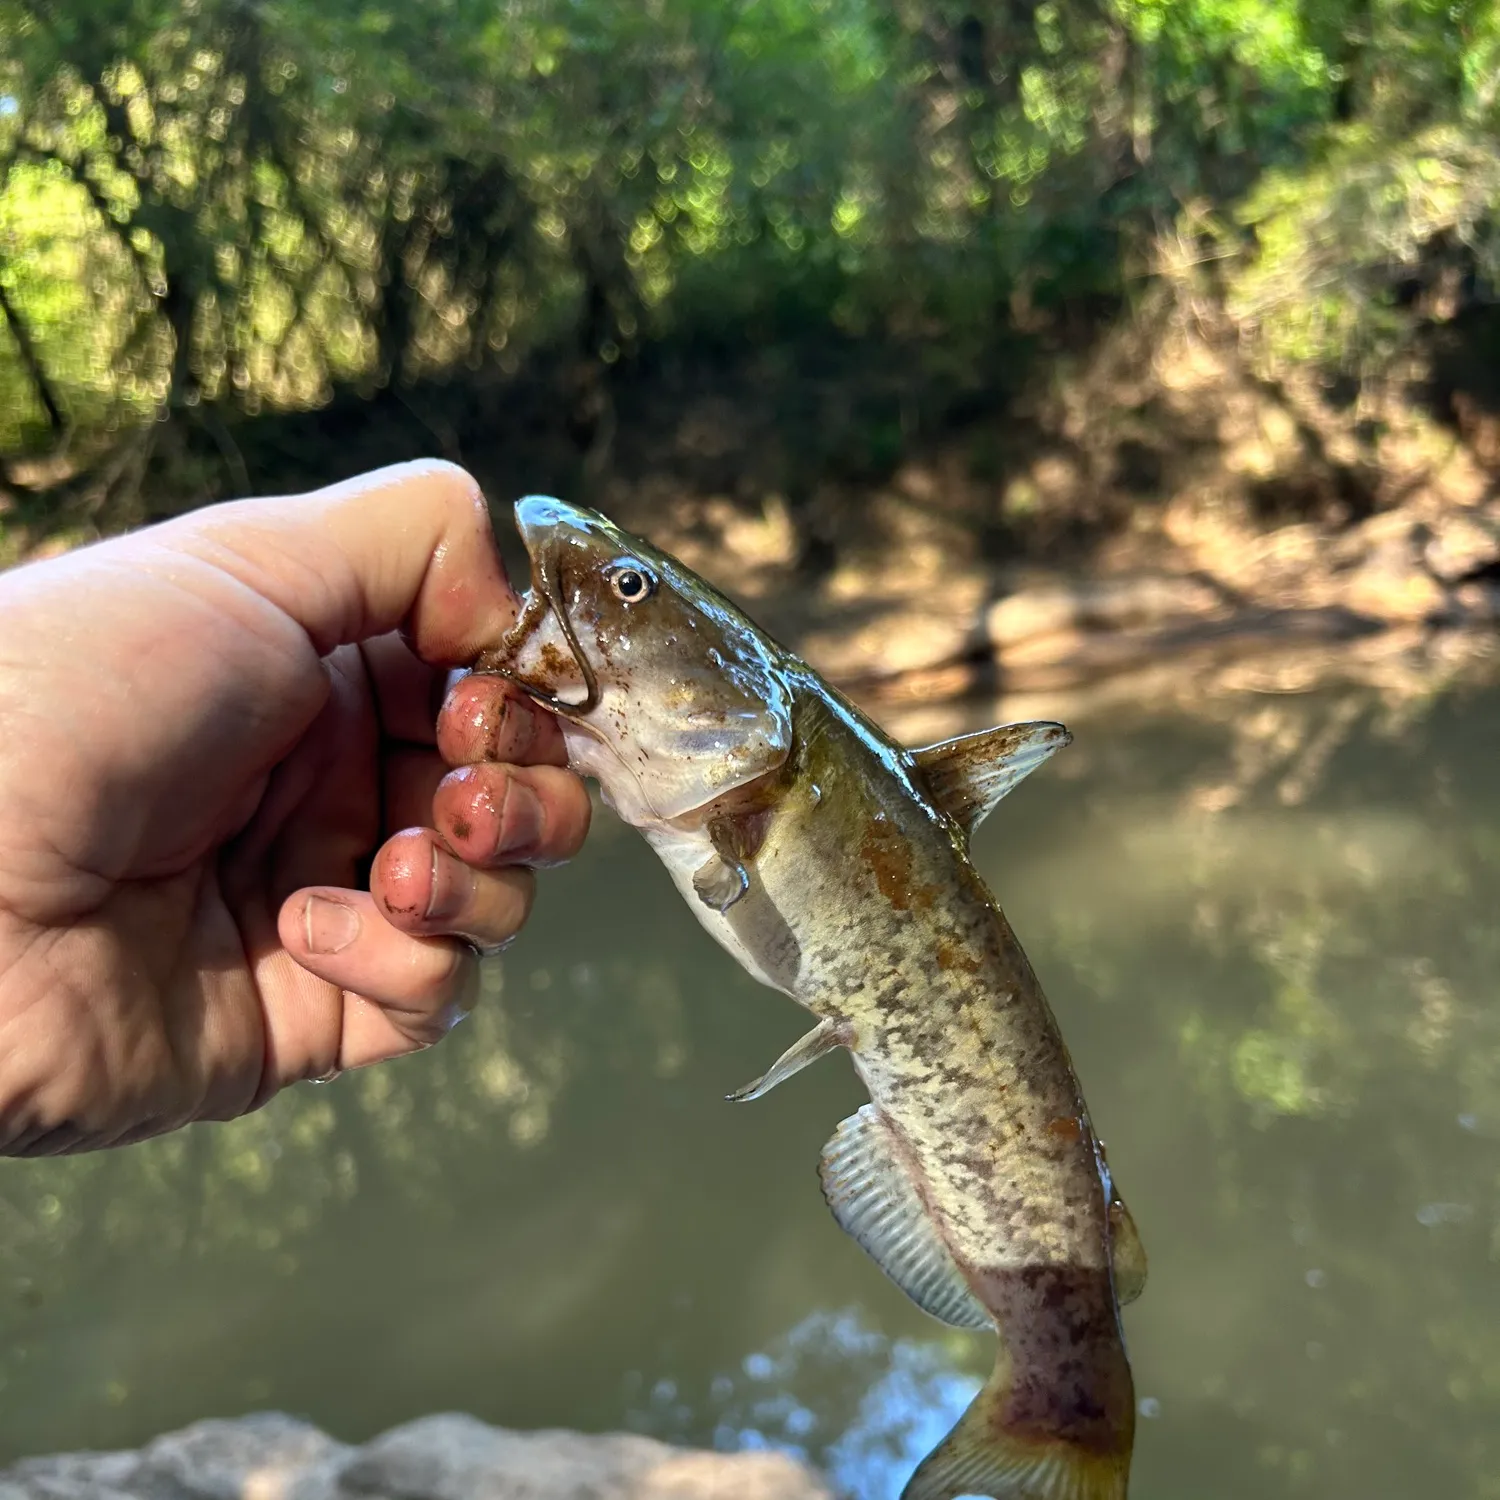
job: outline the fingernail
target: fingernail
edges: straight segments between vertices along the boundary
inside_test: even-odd
[[[524,757],[535,739],[538,712],[527,698],[508,695],[499,701],[498,710],[492,715],[486,749],[486,759],[499,762],[514,762]]]
[[[500,761],[501,736],[513,714],[513,700],[504,697],[497,705],[487,704],[480,710],[476,718],[476,727],[481,730],[483,748],[483,758],[488,761]]]
[[[308,898],[304,911],[304,932],[308,952],[315,955],[333,955],[343,951],[358,937],[361,926],[359,914],[353,908],[342,902],[314,895]]]
[[[541,801],[531,787],[513,777],[509,780],[502,810],[500,839],[497,854],[525,853],[533,851],[539,843],[543,833],[544,815]]]
[[[442,921],[454,918],[461,914],[470,899],[473,889],[473,873],[468,866],[434,843],[432,851],[431,880],[429,899],[425,915],[429,921]]]

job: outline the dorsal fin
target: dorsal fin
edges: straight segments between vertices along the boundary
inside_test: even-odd
[[[934,803],[970,834],[993,808],[1015,785],[1054,753],[1072,741],[1071,733],[1059,723],[1042,721],[1006,725],[940,742],[911,752]]]
[[[867,1104],[841,1123],[821,1153],[820,1174],[826,1199],[839,1224],[924,1311],[952,1325],[965,1328],[992,1328],[995,1320],[977,1300],[939,1234],[906,1169],[897,1158],[890,1132],[873,1104]]]

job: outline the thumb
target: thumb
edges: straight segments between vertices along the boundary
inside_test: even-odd
[[[302,496],[234,501],[195,512],[162,528],[163,539],[210,562],[272,603],[302,626],[319,654],[404,626],[417,654],[434,666],[462,666],[498,637],[514,620],[518,604],[500,561],[487,505],[475,480],[458,466],[438,461],[419,461],[381,469]]]

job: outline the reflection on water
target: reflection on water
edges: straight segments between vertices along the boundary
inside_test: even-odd
[[[807,1455],[861,1500],[887,1498],[962,1408],[990,1362],[990,1340],[945,1329],[910,1306],[826,1215],[813,1170],[821,1143],[862,1096],[843,1060],[821,1064],[752,1106],[722,1102],[806,1027],[800,1011],[742,976],[704,935],[641,845],[605,818],[586,857],[546,880],[533,925],[489,977],[486,1003],[448,1044],[407,1062],[291,1093],[253,1119],[78,1161],[0,1164],[0,1463],[25,1452],[131,1443],[195,1418],[271,1406],[296,1411],[353,1440],[428,1410],[462,1408],[506,1425],[633,1429],[723,1448],[772,1443]],[[1172,1499],[1433,1494],[1500,1498],[1500,926],[1494,909],[1500,862],[1500,690],[1473,688],[1392,708],[1371,691],[1219,700],[1189,717],[1100,717],[983,828],[975,851],[1043,974],[1152,1259],[1152,1284],[1127,1317],[1142,1414],[1135,1493]]]
[[[952,1427],[983,1383],[978,1375],[963,1374],[966,1338],[893,1339],[871,1326],[857,1308],[838,1313],[812,1312],[765,1351],[748,1354],[737,1373],[720,1373],[693,1399],[684,1401],[675,1382],[665,1379],[652,1388],[650,1406],[631,1413],[630,1426],[656,1435],[693,1441],[706,1412],[714,1415],[713,1445],[726,1451],[773,1446],[818,1463],[841,1492],[856,1497],[896,1496],[917,1464]]]

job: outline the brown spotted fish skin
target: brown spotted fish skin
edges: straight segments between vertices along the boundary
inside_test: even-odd
[[[703,924],[749,971],[817,1015],[821,1025],[740,1098],[756,1097],[836,1044],[847,1048],[872,1101],[830,1140],[822,1166],[825,1189],[838,1220],[928,1310],[962,1326],[993,1325],[1001,1341],[994,1373],[953,1432],[915,1472],[904,1500],[948,1500],[973,1493],[1003,1500],[1123,1500],[1136,1410],[1118,1311],[1145,1275],[1137,1238],[1115,1191],[1057,1023],[1022,948],[967,855],[976,804],[1003,794],[963,760],[992,745],[981,736],[909,753],[677,561],[591,512],[548,499],[516,507],[535,579],[519,626],[478,664],[508,674],[558,711],[574,767],[598,778],[606,798],[655,848]],[[631,569],[650,579],[650,597],[621,599],[638,581]]]
[[[848,1023],[850,1054],[870,1096],[899,1140],[922,1197],[979,1301],[994,1316],[1010,1359],[1012,1383],[999,1416],[1004,1425],[1042,1441],[1060,1436],[1103,1456],[1131,1451],[1135,1404],[1110,1271],[1108,1202],[1097,1144],[1066,1047],[1034,972],[1002,911],[970,864],[961,830],[929,806],[899,750],[867,753],[880,732],[826,688],[796,694],[796,753],[806,770],[790,778],[754,862],[766,903],[785,923],[799,959],[793,994],[814,1013]],[[755,911],[753,885],[741,921],[770,928],[775,919]]]

